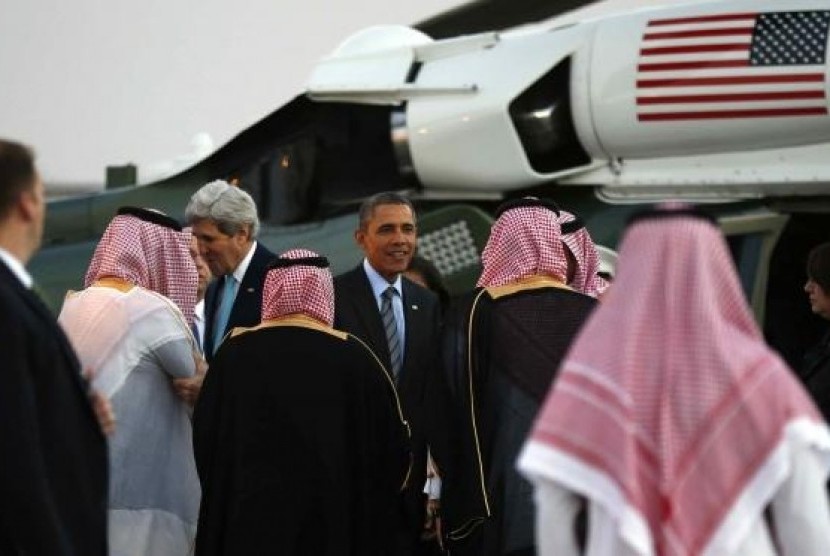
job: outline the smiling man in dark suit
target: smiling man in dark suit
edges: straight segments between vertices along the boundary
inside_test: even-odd
[[[276,256],[256,240],[260,225],[256,205],[248,193],[222,180],[217,180],[203,186],[191,198],[185,211],[185,217],[198,241],[199,251],[216,279],[208,287],[205,297],[205,311],[204,354],[209,363],[225,336],[233,327],[250,327],[259,323],[261,316],[262,288],[267,264]]]
[[[417,244],[415,213],[410,200],[398,194],[389,192],[376,194],[361,205],[355,239],[366,257],[359,266],[335,279],[335,328],[349,332],[366,342],[380,358],[393,377],[398,388],[405,417],[411,426],[413,461],[412,474],[401,499],[396,556],[415,555],[424,525],[424,496],[422,491],[426,475],[426,402],[437,368],[439,321],[439,303],[436,295],[402,276],[408,266]]]
[[[87,382],[82,378],[77,358],[53,316],[32,290],[32,279],[24,267],[41,243],[45,210],[44,187],[34,165],[32,151],[18,143],[0,140],[0,339],[0,484],[0,554],[18,554],[52,556],[103,555],[107,553],[106,511],[107,493],[107,460],[106,443],[90,401]]]

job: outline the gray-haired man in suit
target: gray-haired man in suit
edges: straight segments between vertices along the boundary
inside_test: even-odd
[[[185,210],[185,217],[198,241],[199,251],[216,279],[208,287],[205,297],[205,310],[204,353],[209,363],[221,341],[232,328],[254,326],[260,322],[262,298],[262,289],[266,266],[276,256],[256,240],[259,229],[259,222],[256,206],[251,196],[240,188],[221,180],[217,180],[203,186],[191,198]]]

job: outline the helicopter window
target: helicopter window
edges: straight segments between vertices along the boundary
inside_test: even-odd
[[[570,91],[570,59],[566,59],[553,68],[523,92],[510,103],[509,112],[531,167],[538,173],[550,173],[587,165],[591,159],[578,140],[571,114]]]
[[[748,300],[751,300],[755,284],[754,278],[758,268],[763,238],[761,235],[757,234],[748,234],[727,236],[726,239],[741,282],[741,285]]]
[[[765,315],[767,284],[771,255],[780,234],[787,220],[787,216],[766,211],[757,212],[719,218],[719,223],[731,252],[742,287],[755,315],[757,322],[762,323]]]
[[[211,171],[237,180],[255,199],[263,222],[272,225],[287,225],[307,221],[331,209],[338,211],[344,203],[381,191],[405,188],[395,161],[389,127],[391,108],[340,103],[318,103],[299,97],[235,139],[234,146]]]
[[[256,202],[261,220],[273,224],[289,224],[306,220],[317,205],[317,192],[312,185],[313,166],[315,157],[313,142],[310,138],[303,138],[290,143],[275,147],[257,162],[249,166],[239,178],[240,183],[252,196]]]

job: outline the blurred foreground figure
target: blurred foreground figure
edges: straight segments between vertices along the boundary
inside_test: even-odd
[[[234,329],[218,349],[205,380],[194,417],[194,448],[203,494],[196,548],[196,555],[279,554],[283,556],[396,556],[392,545],[398,495],[410,472],[408,434],[391,377],[366,345],[353,336],[332,328],[334,310],[333,285],[327,260],[307,250],[292,250],[274,260],[266,274],[260,326]]]
[[[154,555],[187,555],[194,540],[200,492],[192,451],[192,432],[187,405],[174,392],[172,381],[197,376],[197,361],[201,360],[190,329],[197,292],[197,271],[189,252],[190,234],[182,232],[178,222],[156,211],[123,206],[109,224],[97,246],[85,279],[86,289],[68,294],[59,318],[85,368],[93,370],[95,386],[111,401],[118,425],[110,441],[109,543],[111,556]]]
[[[82,377],[78,361],[67,339],[49,310],[32,290],[32,279],[24,266],[40,246],[45,210],[43,185],[35,168],[33,153],[21,144],[0,139],[0,500],[0,554],[35,556],[101,556],[107,553],[106,536],[107,458],[105,441],[88,396],[88,385]]]
[[[537,532],[541,555],[765,555],[816,556],[830,554],[830,514],[824,486],[830,464],[830,434],[813,404],[779,357],[766,346],[745,301],[725,241],[712,221],[689,208],[668,207],[634,218],[622,240],[615,283],[579,335],[563,366],[518,462],[521,470],[535,482],[538,511]],[[580,511],[587,515],[587,529],[575,527]]]

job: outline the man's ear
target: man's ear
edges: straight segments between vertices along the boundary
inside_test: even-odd
[[[364,232],[366,231],[361,228],[357,228],[354,233],[354,237],[356,244],[362,248],[363,248],[366,233]]]
[[[252,225],[244,225],[239,229],[235,235],[241,239],[244,243],[248,243],[253,240],[252,231]]]
[[[30,221],[34,219],[38,209],[38,200],[34,189],[28,189],[21,192],[18,198],[16,205],[25,221]]]

